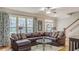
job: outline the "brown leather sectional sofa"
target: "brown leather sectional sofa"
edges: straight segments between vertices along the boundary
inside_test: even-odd
[[[22,48],[24,49],[22,50],[31,50],[31,48],[30,47],[37,44],[36,41],[36,40],[41,39],[44,37],[49,39],[53,42],[50,44],[57,46],[64,46],[65,44],[65,37],[66,39],[65,34],[66,33],[58,31],[56,32],[41,32],[29,33],[26,34],[24,33],[19,34],[21,33],[17,34],[12,33],[14,34],[12,34],[10,40],[11,38],[11,45],[13,50],[18,50],[19,46]],[[18,41],[19,43],[17,43]],[[19,42],[19,41],[20,41],[21,42]],[[24,47],[24,45],[25,45],[25,46]],[[26,47],[26,45],[27,45],[27,46]]]

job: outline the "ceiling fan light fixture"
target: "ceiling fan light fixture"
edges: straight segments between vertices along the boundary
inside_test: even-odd
[[[40,11],[44,11],[46,9],[44,7],[40,9]]]
[[[52,7],[49,9],[56,9],[58,7]]]
[[[56,13],[54,16],[55,17],[57,17]]]
[[[48,11],[47,10],[46,14],[50,14],[52,12]]]

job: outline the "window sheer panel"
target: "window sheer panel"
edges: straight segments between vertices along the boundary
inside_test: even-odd
[[[33,33],[33,19],[31,18],[27,18],[27,33]]]
[[[53,31],[52,27],[53,29],[53,20],[45,20],[45,31],[48,32],[52,32]]]
[[[11,16],[9,17],[10,21],[10,36],[12,33],[16,33],[16,17],[15,16]]]
[[[16,27],[11,27],[10,29],[10,33],[16,33]]]
[[[16,27],[16,17],[12,16],[14,17],[10,16],[10,27]]]
[[[33,27],[33,19],[27,18],[27,27]]]
[[[26,33],[26,18],[22,17],[18,17],[18,27],[23,27],[23,29],[21,31],[22,33]],[[18,33],[20,33],[20,31],[18,28]]]
[[[14,16],[12,15],[9,17],[10,21],[10,34],[13,33],[20,33],[19,26],[20,28],[20,26],[24,28],[22,29],[21,30],[22,33],[27,33],[25,32],[29,33],[33,33],[33,18],[28,18],[21,16]]]
[[[18,26],[21,26],[25,27],[26,25],[25,18],[20,18],[22,17],[18,18]]]
[[[28,27],[27,29],[27,33],[33,33],[33,28],[32,27]]]

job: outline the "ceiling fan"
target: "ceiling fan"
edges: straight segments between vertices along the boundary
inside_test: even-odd
[[[78,13],[79,13],[79,11],[74,11],[76,12],[72,12],[68,13],[68,15],[72,15]]]
[[[39,9],[41,10],[39,11],[42,11],[46,13],[47,14],[56,13],[55,9],[56,11],[56,9],[52,7],[43,7]]]

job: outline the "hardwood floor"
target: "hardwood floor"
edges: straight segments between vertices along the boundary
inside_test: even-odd
[[[60,51],[68,51],[68,47],[65,47],[59,50]]]
[[[66,38],[65,45],[66,46],[58,51],[69,51],[69,38]]]
[[[10,49],[10,47],[8,46],[6,47],[0,47],[0,51],[9,51]]]

